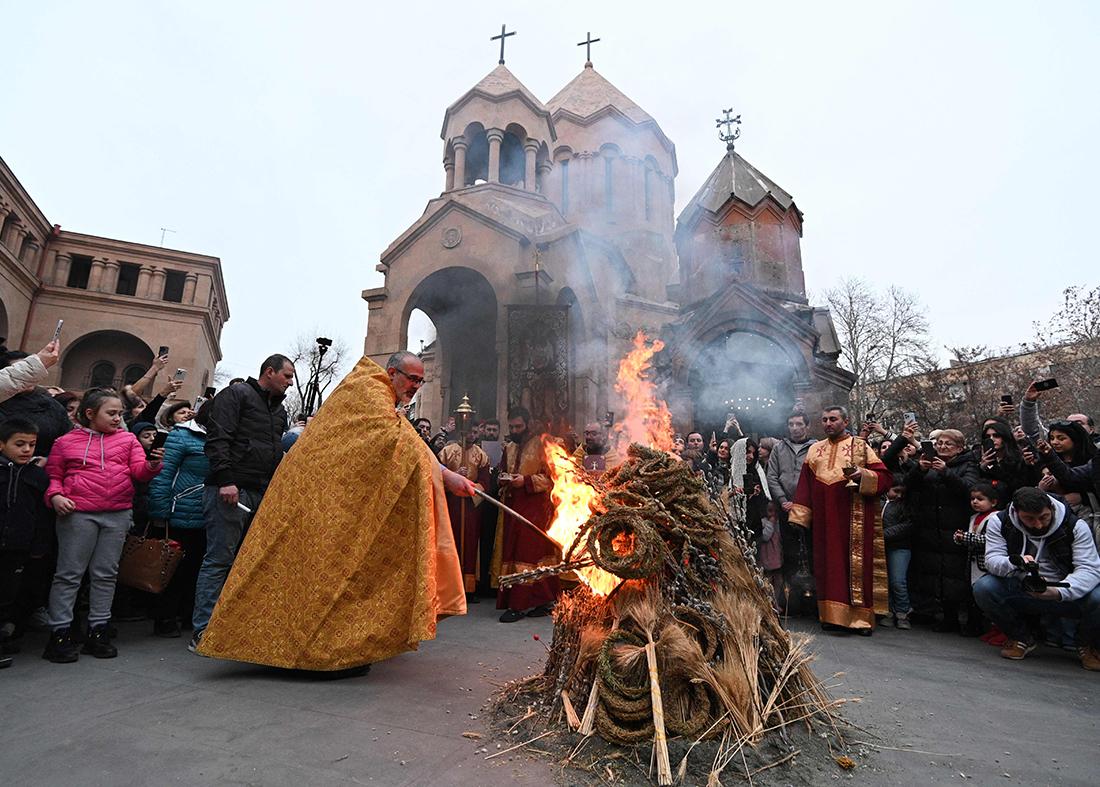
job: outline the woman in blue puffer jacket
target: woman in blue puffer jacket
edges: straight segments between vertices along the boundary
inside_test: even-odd
[[[208,415],[208,401],[194,419],[176,425],[169,434],[164,445],[164,458],[162,470],[149,485],[148,499],[151,536],[163,538],[165,520],[168,524],[168,536],[182,545],[184,554],[166,590],[157,597],[152,606],[155,635],[163,637],[181,637],[181,622],[190,622],[194,600],[196,580],[206,550],[206,536],[203,512],[203,485],[209,470],[209,464],[204,452],[206,433],[202,424],[204,415]]]

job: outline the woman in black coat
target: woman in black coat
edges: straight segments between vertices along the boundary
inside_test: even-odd
[[[913,521],[913,559],[916,587],[922,599],[937,601],[943,612],[943,620],[933,628],[937,631],[960,631],[958,611],[967,606],[971,592],[966,548],[955,543],[953,535],[956,530],[967,530],[970,514],[970,488],[980,480],[978,466],[973,456],[965,447],[965,438],[961,432],[949,429],[941,431],[935,442],[936,457],[922,455],[906,476],[907,502]]]
[[[1026,486],[1035,486],[1039,480],[1039,473],[1036,466],[1026,464],[1022,453],[1010,428],[1001,422],[991,420],[987,422],[982,432],[983,438],[980,453],[979,467],[981,478],[993,485],[1001,501],[1009,501],[1017,489]]]

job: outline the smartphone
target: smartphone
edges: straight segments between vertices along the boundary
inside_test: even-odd
[[[937,455],[933,441],[929,440],[923,440],[921,443],[921,453],[926,457],[930,459],[935,458]]]
[[[216,392],[214,387],[211,386],[206,388],[203,395],[204,399],[209,399],[214,397]]]
[[[905,412],[903,416],[904,422],[906,424],[917,423],[917,417],[915,412]]]
[[[1057,380],[1052,377],[1035,382],[1034,385],[1035,389],[1039,391],[1048,391],[1059,387]]]
[[[982,442],[982,446],[983,452],[989,452],[994,450],[994,444],[991,438],[985,437]]]
[[[157,353],[158,358],[167,356],[169,353],[169,346],[163,346],[163,345],[158,348]]]
[[[163,448],[164,445],[168,436],[168,432],[157,431],[151,446],[152,449]]]
[[[1014,404],[1013,397],[1011,394],[1005,394],[1000,397],[1001,404],[1011,406]]]
[[[186,369],[177,368],[173,376],[173,380],[183,381],[186,376]]]
[[[61,335],[64,322],[64,319],[59,319],[56,326],[52,341],[54,342],[58,342]]]

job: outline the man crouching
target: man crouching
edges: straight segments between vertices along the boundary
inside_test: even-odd
[[[1042,616],[1079,618],[1078,637],[1080,659],[1084,669],[1100,671],[1100,557],[1089,528],[1065,503],[1034,487],[1023,487],[1016,492],[1008,509],[991,518],[986,531],[985,563],[988,573],[973,586],[975,601],[985,613],[1008,637],[1009,641],[1001,652],[1003,658],[1018,660],[1024,658],[1037,647],[1028,619]]]

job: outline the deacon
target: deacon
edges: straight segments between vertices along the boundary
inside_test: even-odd
[[[887,579],[881,520],[877,500],[892,485],[892,476],[863,438],[851,436],[847,431],[849,420],[846,408],[834,405],[823,410],[822,427],[827,439],[812,444],[802,468],[789,515],[789,523],[812,529],[813,559],[819,618],[825,631],[844,627],[870,637],[875,624],[875,613],[888,614]]]
[[[622,463],[615,449],[610,446],[606,426],[600,423],[593,422],[586,425],[584,429],[584,445],[578,447],[572,457],[580,462],[586,470],[595,475],[600,475]]]
[[[498,478],[501,499],[508,506],[544,531],[549,527],[553,512],[553,505],[549,494],[552,484],[543,449],[543,441],[531,432],[531,415],[526,408],[516,407],[508,412],[509,441],[505,447]],[[503,514],[503,529],[498,529],[497,542],[500,568],[496,575],[517,573],[560,562],[560,550],[549,540],[508,514]],[[499,620],[505,623],[515,622],[526,616],[539,617],[548,615],[559,592],[559,582],[556,576],[498,591],[497,609],[505,609]]]
[[[442,467],[398,406],[407,404],[423,383],[424,367],[417,355],[401,351],[390,357],[385,370],[364,357],[331,395],[281,464],[254,519],[197,651],[202,655],[286,668],[322,671],[344,676],[364,673],[371,663],[417,648],[420,641],[434,638],[437,619],[466,612],[460,568],[447,513],[444,488],[460,496],[474,493],[471,481]]]
[[[463,585],[468,602],[478,603],[480,599],[475,594],[478,576],[479,540],[481,529],[481,512],[478,507],[482,500],[479,496],[470,497],[456,495],[448,491],[446,495],[448,512],[454,540],[457,546],[462,570]],[[482,489],[488,488],[490,481],[490,457],[476,443],[480,431],[475,429],[468,432],[464,438],[464,446],[451,442],[440,451],[439,460],[443,467],[475,483]]]

